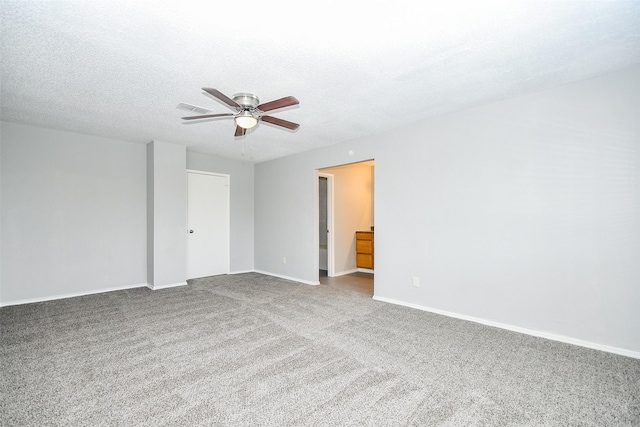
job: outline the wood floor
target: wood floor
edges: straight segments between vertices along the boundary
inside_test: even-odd
[[[320,270],[320,275],[319,279],[321,285],[325,285],[337,288],[354,290],[365,294],[373,296],[374,292],[374,274],[358,272],[350,274],[334,277],[327,277],[327,270]]]

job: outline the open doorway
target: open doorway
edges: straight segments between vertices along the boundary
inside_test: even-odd
[[[348,288],[373,295],[375,263],[375,251],[374,226],[375,162],[371,161],[362,162],[322,169],[318,170],[318,249],[319,283]]]

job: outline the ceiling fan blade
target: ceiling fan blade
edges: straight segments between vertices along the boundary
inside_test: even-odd
[[[292,96],[288,96],[283,98],[258,105],[259,106],[255,107],[264,112],[276,109],[282,108],[299,104],[299,102],[296,98]]]
[[[287,128],[292,130],[296,130],[300,125],[292,122],[271,116],[263,116],[262,115],[261,120],[269,123]]]
[[[211,114],[196,116],[182,117],[183,120],[190,120],[201,119],[219,117],[227,117],[235,115],[231,113],[223,113],[221,114]]]
[[[236,130],[234,135],[235,137],[244,136],[246,132],[246,129],[239,126],[236,126]]]
[[[216,89],[212,88],[202,88],[203,90],[218,99],[226,104],[230,107],[236,109],[241,109],[242,107],[236,102],[232,99],[223,94]]]

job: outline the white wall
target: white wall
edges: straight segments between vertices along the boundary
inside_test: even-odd
[[[185,147],[158,141],[145,145],[35,127],[1,122],[0,203],[2,238],[0,248],[0,305],[11,304],[105,291],[149,284],[157,288],[184,283],[186,273],[186,168],[231,174],[231,272],[252,271],[254,250],[253,164],[195,153],[185,153]]]
[[[154,177],[154,155],[153,144],[150,143],[146,145],[146,221],[146,236],[147,244],[146,248],[147,270],[147,284],[149,285],[154,283],[154,260],[153,256],[154,250],[154,189],[155,182]]]
[[[146,206],[145,146],[131,143],[8,123],[1,123],[1,220],[2,235],[0,304],[5,304],[99,291],[146,284]]]
[[[230,257],[230,273],[252,271],[254,267],[254,168],[253,163],[245,162],[192,152],[187,152],[187,168],[190,169],[230,175],[231,190],[230,197],[230,236],[231,240]]]
[[[0,306],[2,303],[2,244],[2,219],[1,221],[2,215],[2,142],[2,127],[4,123],[0,122]]]
[[[372,188],[372,165],[368,164],[356,164],[324,169],[319,172],[333,175],[334,181],[334,264],[335,274],[338,275],[356,270],[355,231],[369,231],[372,224],[372,211],[373,207]]]
[[[187,207],[186,146],[156,141],[147,144],[147,201],[152,204],[147,205],[147,220],[152,222],[149,228],[153,232],[147,236],[147,271],[152,270],[152,274],[148,279],[148,284],[154,289],[173,286],[186,285]]]
[[[376,232],[376,263],[375,296],[379,298],[475,319],[556,338],[640,356],[640,121],[640,67],[436,118],[397,130],[255,165],[256,269],[312,282],[316,276],[317,245],[316,169],[374,158],[376,162],[375,210]],[[419,276],[421,288],[411,287],[411,276]],[[286,265],[280,262],[282,256],[289,257]]]

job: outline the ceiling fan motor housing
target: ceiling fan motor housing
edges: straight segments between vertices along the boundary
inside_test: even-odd
[[[239,93],[233,95],[233,100],[240,105],[245,109],[255,109],[259,104],[259,99],[256,95],[249,93]]]

